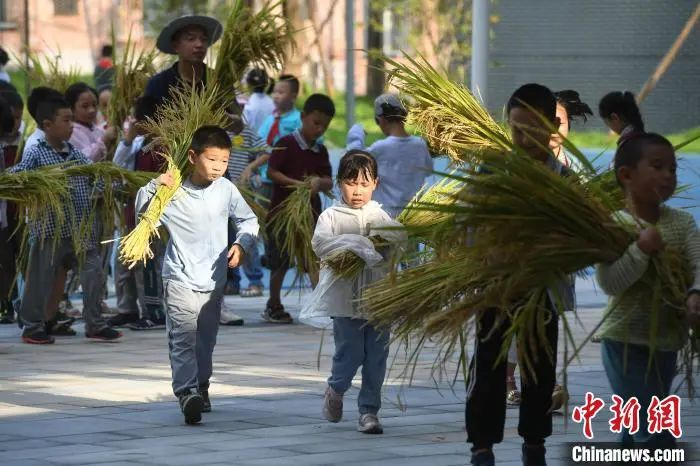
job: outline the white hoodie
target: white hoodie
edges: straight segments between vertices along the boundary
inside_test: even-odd
[[[343,279],[334,275],[329,267],[321,267],[319,283],[302,311],[302,317],[348,317],[363,318],[358,309],[357,301],[366,285],[383,277],[388,273],[388,264],[385,257],[376,250],[369,237],[377,235],[400,247],[408,239],[404,230],[383,230],[387,227],[402,227],[375,201],[371,201],[361,208],[355,209],[341,201],[337,201],[319,216],[312,241],[312,247],[317,256],[322,260],[337,251],[350,250],[363,259],[367,265],[364,271],[354,280]]]

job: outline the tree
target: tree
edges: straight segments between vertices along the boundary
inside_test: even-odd
[[[369,10],[368,34],[367,38],[368,42],[368,50],[369,54],[368,58],[367,77],[367,96],[377,96],[383,93],[386,83],[384,66],[384,62],[378,58],[378,54],[382,53],[384,45],[383,40],[383,18],[384,8],[382,8],[381,2],[374,2],[370,1]]]

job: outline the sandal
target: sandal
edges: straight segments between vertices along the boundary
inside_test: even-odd
[[[554,387],[552,395],[552,400],[551,411],[556,411],[560,410],[569,399],[569,395],[567,390],[562,386],[557,383]]]
[[[285,324],[291,324],[293,320],[290,314],[287,313],[282,305],[272,306],[268,304],[264,312],[263,311],[262,317],[265,321],[270,323]]]
[[[521,392],[517,388],[515,377],[507,377],[506,384],[514,387],[508,391],[506,399],[506,404],[512,406],[519,406],[521,403]]]
[[[240,296],[245,298],[254,297],[259,297],[263,296],[263,286],[253,285],[245,289],[241,290],[240,291]]]

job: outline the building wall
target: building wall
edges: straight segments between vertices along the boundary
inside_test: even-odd
[[[114,23],[118,43],[124,43],[131,30],[132,40],[139,42],[143,40],[143,9],[142,0],[77,0],[77,14],[65,16],[55,14],[55,0],[29,0],[30,49],[39,54],[47,54],[52,56],[60,52],[62,65],[66,67],[77,67],[87,73],[92,72],[95,60],[103,44],[111,42],[111,28]],[[24,2],[20,0],[5,1],[7,22],[6,28],[0,30],[0,42],[11,55],[22,56],[23,47],[24,11]]]
[[[638,92],[672,44],[697,5],[697,0],[557,0],[499,0],[496,12],[500,15],[500,22],[495,25],[491,48],[488,99],[489,107],[499,114],[511,92],[520,85],[529,82],[541,82],[554,90],[576,89],[596,112],[599,99],[608,91],[623,90]],[[696,26],[674,62],[642,105],[641,109],[649,130],[669,132],[700,126],[700,28]],[[597,116],[585,126],[592,130],[604,127]]]

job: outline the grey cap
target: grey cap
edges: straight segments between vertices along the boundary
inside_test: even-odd
[[[408,112],[397,95],[388,93],[385,93],[376,98],[374,102],[374,106],[375,116],[396,117],[406,117]]]
[[[169,22],[163,29],[159,35],[156,44],[157,48],[161,51],[167,54],[176,54],[172,42],[174,35],[183,28],[194,25],[202,28],[206,31],[210,46],[220,39],[223,31],[223,28],[220,22],[214,18],[206,16],[196,15],[186,15],[175,19]]]

